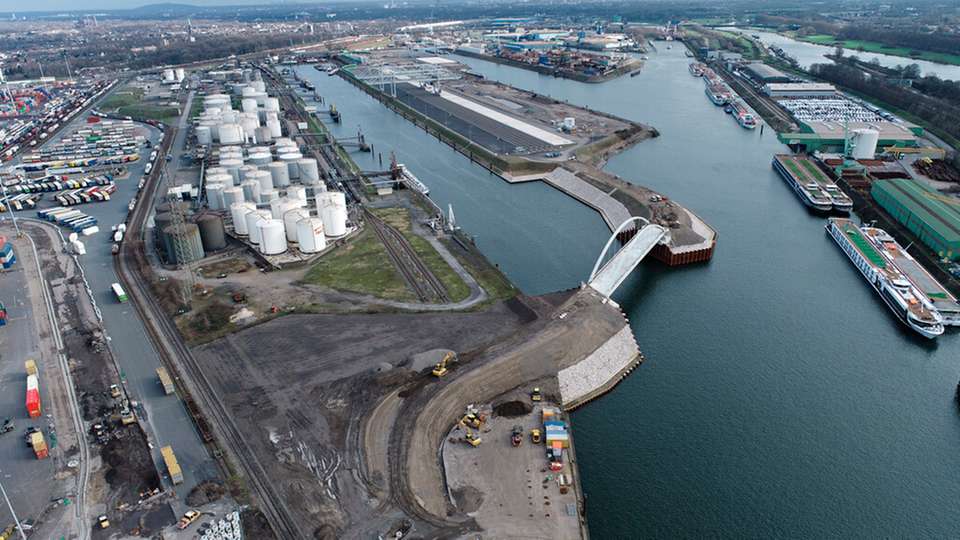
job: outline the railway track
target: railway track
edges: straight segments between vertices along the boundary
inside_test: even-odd
[[[300,539],[305,537],[271,483],[270,479],[218,396],[216,390],[205,375],[189,349],[182,340],[178,330],[159,304],[142,275],[129,266],[145,259],[143,238],[145,222],[159,183],[159,173],[162,168],[157,168],[148,179],[144,195],[140,197],[128,224],[128,232],[114,263],[120,280],[132,297],[132,303],[145,324],[147,331],[168,368],[192,386],[190,394],[214,425],[214,429],[219,432],[221,445],[232,450],[248,481],[249,485],[274,532],[282,539]],[[168,133],[161,148],[161,155],[167,155],[177,136],[177,129],[173,128]],[[128,243],[127,238],[137,239]]]
[[[430,302],[449,303],[451,300],[444,285],[426,266],[407,239],[398,231],[373,213],[364,208],[364,212],[367,220],[372,226],[375,233],[385,247],[391,259],[404,278],[414,291],[421,302]]]

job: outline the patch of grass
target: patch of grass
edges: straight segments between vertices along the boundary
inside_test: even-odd
[[[158,121],[168,124],[175,123],[179,117],[178,109],[174,107],[162,106],[156,106],[140,104],[128,105],[130,106],[119,107],[118,114],[135,118]]]
[[[846,49],[904,57],[906,59],[918,59],[947,64],[960,65],[960,54],[954,54],[910,49],[905,47],[895,47],[876,42],[857,40],[838,40],[834,35],[795,36],[800,40],[822,45],[833,46],[840,46]]]
[[[388,209],[375,209],[374,212],[392,226],[401,232],[410,243],[424,263],[443,284],[453,302],[463,301],[471,294],[469,288],[456,272],[446,262],[428,241],[412,232],[409,210],[402,208],[390,208]]]
[[[479,283],[483,289],[487,292],[489,299],[487,303],[494,301],[508,299],[516,296],[519,292],[504,274],[496,267],[491,264],[478,250],[466,251],[457,243],[452,240],[442,240],[447,246],[449,251],[457,258],[464,267]]]
[[[371,229],[366,229],[355,240],[322,257],[306,274],[303,281],[339,290],[372,295],[381,298],[406,301],[416,299],[390,260],[385,248]]]
[[[119,108],[136,104],[141,102],[144,94],[142,89],[127,86],[117,90],[103,101],[100,105],[100,108],[105,111],[111,111]]]

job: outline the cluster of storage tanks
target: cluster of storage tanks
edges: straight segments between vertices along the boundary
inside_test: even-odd
[[[235,235],[246,239],[264,255],[278,255],[286,252],[289,245],[295,245],[300,252],[306,254],[318,253],[326,248],[328,238],[340,237],[346,234],[347,209],[344,192],[317,191],[315,200],[316,216],[312,213],[303,191],[290,190],[296,194],[272,200],[268,208],[244,201],[231,203],[230,209]]]
[[[154,220],[158,248],[168,262],[175,264],[184,264],[198,260],[209,254],[222,250],[226,247],[226,236],[223,218],[218,214],[210,212],[190,213],[189,205],[183,201],[174,203],[163,203],[158,205]],[[184,217],[182,226],[176,225],[175,212]]]
[[[169,84],[178,83],[183,81],[185,77],[185,70],[182,68],[169,68],[163,70],[162,75],[162,81]]]
[[[254,80],[246,84],[231,85],[232,90],[240,97],[241,110],[234,110],[232,96],[227,94],[211,94],[204,97],[203,102],[204,109],[198,118],[195,132],[198,144],[203,145],[218,143],[227,145],[251,143],[256,144],[265,144],[282,136],[282,126],[279,115],[280,107],[278,98],[269,96],[265,90],[265,83],[261,80]]]

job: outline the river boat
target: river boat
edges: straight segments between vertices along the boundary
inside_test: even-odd
[[[801,176],[802,172],[789,155],[784,156],[776,155],[772,163],[773,167],[793,190],[805,205],[820,212],[830,212],[833,208],[832,201],[828,193],[823,190],[818,183],[808,180]]]
[[[932,339],[944,333],[943,318],[932,304],[897,267],[885,254],[878,250],[868,238],[866,233],[851,220],[844,218],[829,218],[826,227],[827,231],[877,293],[890,310],[903,324],[924,337]]]

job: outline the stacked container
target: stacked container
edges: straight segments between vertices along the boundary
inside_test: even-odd
[[[38,459],[44,459],[48,457],[49,451],[42,432],[38,432],[31,433],[30,438],[30,442],[37,458]]]
[[[11,268],[16,261],[16,257],[11,243],[7,241],[6,237],[0,236],[0,262],[3,268],[7,269]]]
[[[41,416],[41,405],[37,375],[28,375],[27,379],[26,408],[28,413],[31,418],[37,418]]]
[[[181,468],[171,446],[165,446],[161,448],[161,454],[173,484],[179,484],[183,482],[183,477]]]

